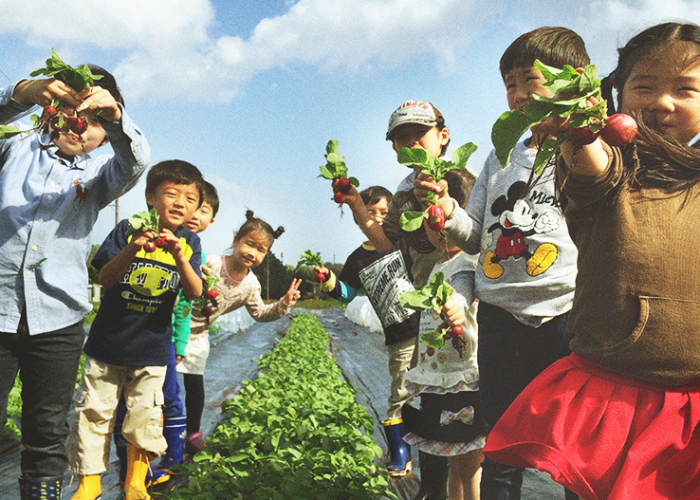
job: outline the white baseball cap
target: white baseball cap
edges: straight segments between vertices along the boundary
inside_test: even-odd
[[[391,141],[391,135],[394,130],[401,125],[411,123],[415,123],[431,127],[436,126],[441,120],[444,125],[444,119],[442,115],[430,102],[417,100],[410,100],[405,102],[394,111],[390,117],[386,139]]]

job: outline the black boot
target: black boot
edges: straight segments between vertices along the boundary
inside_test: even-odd
[[[21,500],[60,500],[62,487],[62,477],[49,477],[37,478],[19,477],[19,483]]]
[[[447,457],[432,455],[423,452],[419,452],[419,464],[421,480],[420,488],[413,500],[443,500],[447,499],[447,486],[449,466]]]

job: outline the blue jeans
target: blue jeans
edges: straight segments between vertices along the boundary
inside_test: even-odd
[[[67,468],[65,445],[69,432],[67,417],[73,397],[80,358],[85,337],[83,321],[62,329],[38,335],[29,335],[26,318],[23,314],[17,332],[0,334],[0,407],[5,408],[18,371],[22,384],[22,415],[21,419],[22,435],[21,471],[24,477],[35,478],[62,476]]]
[[[507,311],[484,302],[480,302],[477,317],[479,332],[478,357],[483,414],[488,427],[492,428],[508,407],[526,386],[540,373],[555,361],[570,354],[569,342],[572,336],[566,327],[568,313],[558,316],[536,328],[524,325]],[[523,469],[501,464],[487,458],[482,465],[481,500],[519,500],[522,481]]]

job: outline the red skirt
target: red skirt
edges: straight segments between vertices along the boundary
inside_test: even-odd
[[[539,375],[515,400],[490,433],[484,451],[485,455],[498,462],[518,467],[535,468],[549,473],[554,480],[588,500],[681,500],[700,499],[700,384],[675,388],[660,388],[613,374],[576,355],[572,355],[556,362]]]

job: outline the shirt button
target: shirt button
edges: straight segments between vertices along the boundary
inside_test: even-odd
[[[52,200],[52,195],[48,194],[50,195],[47,195],[47,199],[50,200]]]
[[[43,223],[44,221],[44,220],[40,218],[39,220],[38,218],[38,222],[40,223]]]
[[[55,182],[53,181],[50,182],[50,187],[55,187]]]
[[[35,246],[32,246],[32,251],[36,251],[38,249],[37,245],[33,245]]]

